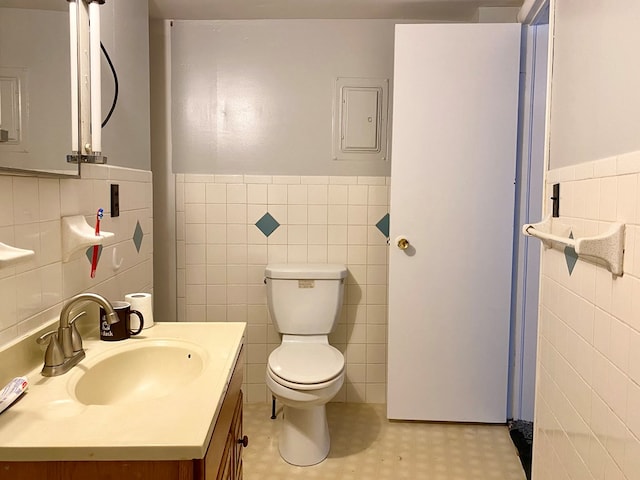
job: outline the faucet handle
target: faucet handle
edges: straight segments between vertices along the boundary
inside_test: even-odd
[[[44,365],[47,366],[56,366],[64,364],[65,357],[57,337],[57,330],[52,330],[40,336],[36,341],[40,345],[48,344],[45,354]]]
[[[75,324],[76,320],[85,315],[86,315],[86,311],[82,311],[82,312],[72,318],[69,323],[71,330],[71,340],[73,352],[76,353],[83,350],[83,345],[81,336]]]
[[[39,345],[43,345],[48,343],[49,337],[50,337],[56,334],[57,332],[56,330],[52,330],[43,334],[35,340]],[[57,342],[57,337],[56,340]]]

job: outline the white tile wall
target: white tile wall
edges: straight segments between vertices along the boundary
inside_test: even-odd
[[[65,299],[83,291],[98,292],[113,300],[122,299],[125,293],[136,291],[152,291],[152,253],[153,237],[151,172],[108,166],[82,165],[82,179],[56,179],[16,176],[0,176],[0,242],[22,248],[33,249],[36,254],[33,260],[0,271],[0,347],[47,322],[57,316]],[[101,206],[105,212],[100,229],[115,233],[115,237],[105,243],[94,280],[90,278],[90,264],[84,251],[76,253],[69,262],[62,262],[61,239],[61,216],[85,214],[89,224],[94,226],[96,212]],[[120,184],[120,218],[110,218],[110,183]],[[132,238],[137,220],[144,232],[140,253],[136,251]],[[117,272],[112,265],[114,259],[123,262]]]
[[[335,401],[384,403],[386,399],[386,313],[387,255],[386,237],[374,226],[388,212],[389,182],[387,177],[363,177],[219,175],[176,175],[178,238],[178,319],[185,321],[248,321],[247,342],[247,373],[245,377],[246,400],[250,402],[263,402],[271,398],[264,381],[267,355],[280,344],[280,338],[273,328],[267,312],[263,270],[267,263],[289,262],[345,263],[349,269],[344,306],[339,325],[330,337],[330,342],[345,354],[347,369],[345,385]],[[268,238],[254,225],[267,211],[281,224]]]
[[[626,223],[624,266],[624,276],[614,277],[604,267],[579,259],[572,274],[568,272],[563,253],[555,249],[543,250],[536,406],[533,475],[535,479],[621,479],[634,480],[640,478],[640,343],[640,195],[638,187],[640,179],[640,151],[575,166],[549,171],[547,179],[548,192],[553,183],[561,182],[560,222],[571,225],[575,237],[590,235],[603,231],[614,221]]]

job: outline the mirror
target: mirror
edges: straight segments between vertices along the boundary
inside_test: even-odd
[[[0,0],[0,172],[33,172],[44,175],[67,176],[78,176],[78,165],[67,163],[66,156],[71,153],[71,133],[69,35],[69,22],[68,3],[64,0]]]

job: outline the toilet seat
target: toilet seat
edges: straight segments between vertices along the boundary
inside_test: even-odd
[[[330,345],[323,343],[287,343],[280,346],[271,353],[268,360],[268,370],[272,377],[280,384],[292,388],[307,389],[304,387],[322,388],[322,384],[330,383],[344,371],[344,358],[340,351]]]
[[[287,381],[276,374],[269,368],[267,368],[267,375],[277,384],[290,390],[301,392],[316,392],[329,387],[332,387],[335,382],[341,381],[343,378],[344,370],[331,380],[325,382],[314,384],[304,384]]]

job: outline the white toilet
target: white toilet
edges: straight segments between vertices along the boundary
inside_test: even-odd
[[[317,264],[275,264],[266,266],[267,301],[272,321],[277,331],[283,335],[282,344],[271,353],[268,360],[266,375],[266,384],[274,395],[283,405],[283,422],[279,442],[279,450],[283,459],[292,465],[303,466],[314,465],[324,460],[329,452],[330,442],[325,405],[336,395],[344,381],[344,358],[340,351],[328,344],[328,334],[334,329],[340,315],[347,271],[345,265]]]

